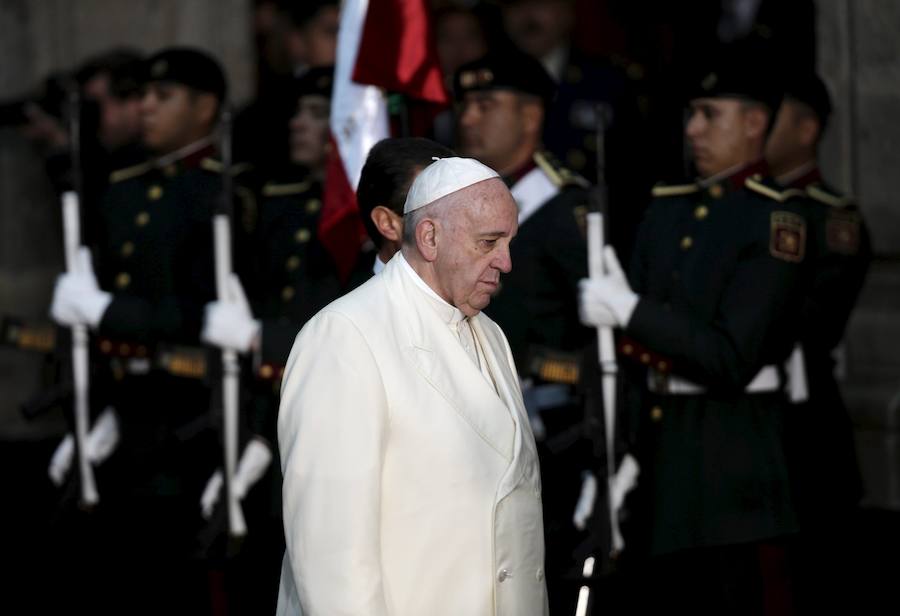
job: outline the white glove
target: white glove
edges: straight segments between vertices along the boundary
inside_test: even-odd
[[[246,446],[237,465],[232,487],[235,497],[239,500],[243,500],[250,488],[262,477],[272,460],[272,451],[259,439],[254,438]],[[201,508],[203,516],[208,519],[212,514],[224,484],[224,479],[221,470],[217,470],[208,481],[201,497]]]
[[[626,495],[635,487],[639,473],[639,466],[635,458],[631,454],[626,454],[623,458],[610,483],[610,494],[613,510],[617,516],[623,505]]]
[[[112,407],[106,407],[86,437],[85,446],[85,454],[92,465],[97,466],[107,459],[115,449],[119,441],[119,429],[117,417]],[[75,450],[73,434],[67,433],[52,455],[48,470],[48,474],[52,482],[58,486],[62,485],[72,465]]]
[[[85,446],[88,459],[95,466],[100,464],[110,456],[118,445],[120,435],[117,415],[112,407],[106,407],[92,427],[87,436]]]
[[[614,249],[610,246],[606,246],[603,252],[605,273],[595,278],[582,279],[579,284],[579,311],[581,320],[584,325],[597,327],[616,326],[623,327],[627,325],[638,302],[638,296],[632,291],[618,260]]]
[[[597,487],[597,481],[595,476],[591,473],[587,471],[583,473],[583,481],[581,491],[575,509],[573,516],[573,523],[576,528],[581,531],[585,530],[588,521],[592,514],[596,497]]]
[[[243,353],[249,351],[260,329],[261,325],[259,321],[253,319],[251,311],[243,289],[237,275],[231,274],[228,280],[227,299],[209,302],[205,308],[205,314],[201,338],[204,342],[224,349],[228,349]]]
[[[61,486],[71,466],[74,455],[74,439],[72,434],[68,433],[56,448],[51,458],[48,470],[48,474],[52,482],[57,486]]]
[[[81,247],[78,252],[73,271],[62,274],[57,278],[50,310],[53,320],[63,326],[85,325],[96,329],[113,296],[99,288],[92,266],[90,252],[86,247]]]

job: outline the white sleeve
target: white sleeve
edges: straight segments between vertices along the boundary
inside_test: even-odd
[[[380,536],[381,476],[388,425],[387,403],[379,369],[363,335],[350,320],[337,312],[322,312],[310,321],[296,338],[284,376],[278,422],[278,435],[283,475],[283,515],[288,559],[304,616],[383,616],[387,614],[382,582]]]

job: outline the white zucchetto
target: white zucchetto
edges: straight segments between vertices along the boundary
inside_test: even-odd
[[[404,214],[408,213],[430,204],[439,199],[459,190],[463,189],[485,180],[500,177],[494,170],[471,158],[449,157],[451,158],[437,158],[420,172],[410,187],[404,207]]]

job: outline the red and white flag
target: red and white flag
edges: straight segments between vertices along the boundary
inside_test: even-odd
[[[371,146],[390,134],[385,90],[436,103],[446,103],[447,99],[433,43],[427,0],[344,0],[341,7],[330,121],[332,150],[326,173],[324,204],[318,231],[320,239],[335,261],[341,277],[346,280],[355,263],[366,235],[356,202],[356,192],[362,168]]]

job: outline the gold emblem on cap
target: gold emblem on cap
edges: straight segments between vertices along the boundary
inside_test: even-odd
[[[718,77],[716,73],[710,73],[702,80],[701,85],[702,89],[708,91],[713,89],[718,81]]]
[[[154,77],[159,77],[163,75],[167,72],[168,65],[166,60],[159,60],[155,62],[151,68],[151,75]]]
[[[480,85],[488,85],[494,81],[494,75],[492,71],[487,68],[483,68],[478,71],[477,76],[477,80]]]
[[[477,78],[474,71],[468,70],[470,71],[465,71],[460,74],[460,85],[465,89],[471,88],[476,84]]]

